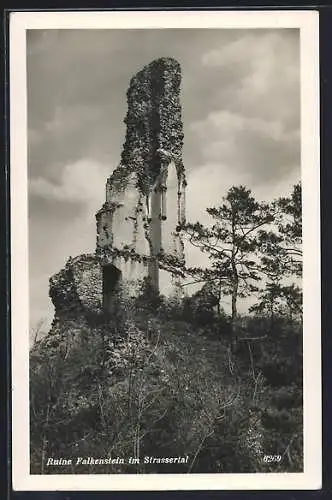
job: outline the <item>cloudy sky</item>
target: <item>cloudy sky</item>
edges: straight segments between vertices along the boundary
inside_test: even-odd
[[[300,179],[300,94],[299,71],[299,31],[294,29],[265,30],[261,29],[193,29],[177,30],[31,30],[27,32],[29,198],[30,313],[32,327],[42,317],[52,318],[52,306],[48,296],[48,278],[63,266],[68,257],[95,250],[95,213],[104,201],[106,178],[118,164],[125,134],[126,92],[131,76],[156,57],[168,56],[177,59],[182,67],[182,101],[185,139],[184,160],[188,178],[187,199],[187,219],[205,221],[204,208],[218,204],[230,186],[244,184],[261,200],[268,200],[291,191],[292,185]]]

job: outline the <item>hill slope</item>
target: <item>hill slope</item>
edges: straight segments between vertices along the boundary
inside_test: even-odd
[[[302,412],[301,373],[287,345],[298,341],[298,336],[288,332],[279,333],[279,338],[265,338],[265,324],[254,324],[256,341],[246,340],[253,337],[249,319],[245,319],[236,349],[232,348],[225,328],[215,317],[203,326],[162,308],[156,309],[127,307],[124,313],[119,310],[118,317],[86,316],[54,323],[51,332],[31,350],[30,378],[31,424],[31,473],[41,474],[68,473],[141,473],[297,471],[302,469]],[[55,460],[60,457],[71,459],[68,465],[50,465],[49,457]],[[279,455],[278,463],[267,464],[264,454]],[[169,463],[159,463],[154,457],[170,457]],[[114,463],[102,463],[111,458]],[[101,459],[101,463],[94,464],[95,459]],[[282,370],[288,375],[282,379]]]

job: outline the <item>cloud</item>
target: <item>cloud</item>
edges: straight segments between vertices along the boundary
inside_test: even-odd
[[[44,130],[52,134],[60,133],[64,126],[65,126],[66,133],[74,131],[83,125],[86,127],[90,127],[93,122],[98,122],[100,119],[102,114],[102,110],[85,105],[81,104],[64,107],[62,106],[56,106],[54,112],[53,118],[45,122],[44,126]]]
[[[77,163],[82,158],[89,158],[92,162],[99,163],[106,162],[110,165],[109,170],[113,170],[119,160],[121,143],[124,138],[124,126],[119,125],[116,131],[112,131],[111,118],[112,114],[108,107],[89,106],[82,103],[69,106],[59,103],[54,109],[53,115],[46,120],[37,128],[29,127],[28,138],[29,177],[40,177],[51,181],[55,181],[67,163]]]
[[[227,110],[234,114],[271,120],[284,120],[286,128],[299,129],[299,73],[298,34],[296,30],[222,30],[204,30],[55,30],[45,31],[33,30],[28,33],[28,110],[29,128],[38,133],[39,141],[29,140],[29,167],[31,176],[41,175],[46,178],[54,179],[54,170],[48,158],[56,159],[59,168],[69,162],[73,163],[83,156],[102,162],[107,160],[113,166],[118,162],[125,133],[123,121],[126,111],[126,90],[131,76],[145,64],[162,55],[169,55],[178,59],[183,69],[182,96],[185,136],[184,157],[187,168],[196,168],[200,163],[200,145],[195,134],[191,133],[190,124],[196,121],[202,121],[214,110]]]
[[[73,256],[94,251],[96,238],[96,227],[95,214],[104,201],[105,185],[106,179],[110,172],[107,165],[85,159],[82,159],[74,163],[65,165],[60,171],[60,176],[56,183],[42,177],[38,177],[30,180],[29,191],[30,216],[29,241],[30,245],[29,259],[30,293],[31,312],[30,323],[32,327],[42,318],[46,318],[46,326],[50,323],[53,313],[53,307],[48,295],[49,277],[61,269],[70,255]]]
[[[214,67],[228,68],[229,65],[235,66],[239,65],[242,67],[244,61],[248,67],[250,65],[252,60],[245,57],[250,46],[252,58],[253,59],[262,51],[261,46],[257,46],[255,33],[250,33],[243,36],[230,43],[220,47],[215,48],[203,54],[202,59],[203,66]],[[269,35],[265,35],[265,37]]]
[[[204,120],[191,124],[191,130],[195,134],[197,143],[200,144],[200,155],[203,162],[219,162],[228,166],[233,176],[244,171],[248,174],[248,182],[253,183],[270,181],[289,174],[290,167],[299,170],[300,164],[300,130],[287,131],[282,121],[270,120],[254,117],[250,118],[245,116],[233,113],[227,110],[211,112]]]
[[[238,30],[236,37],[231,38],[225,43],[220,43],[201,53],[201,76],[196,76],[190,90],[196,100],[195,105],[184,107],[185,125],[185,152],[193,168],[198,168],[203,164],[219,162],[228,165],[236,175],[236,171],[248,171],[251,177],[251,183],[262,182],[274,182],[281,176],[287,177],[290,169],[300,170],[300,100],[299,43],[298,30]],[[199,110],[200,114],[194,113],[193,109]]]
[[[233,137],[235,133],[251,131],[259,136],[266,136],[276,141],[291,142],[295,139],[299,141],[299,131],[293,131],[293,136],[284,130],[283,123],[280,121],[272,120],[270,121],[255,117],[251,118],[238,114],[233,113],[227,110],[212,111],[206,119],[200,122],[196,122],[191,125],[191,129],[205,135],[206,140],[209,136],[211,139],[211,132],[213,133],[215,138],[217,138],[222,134],[227,134]]]
[[[61,171],[61,176],[56,184],[42,177],[31,179],[29,187],[30,196],[38,196],[50,201],[66,202],[83,204],[87,209],[91,209],[91,206],[100,206],[103,201],[104,188],[105,180],[110,173],[109,166],[83,159],[72,164],[68,164],[63,167]]]
[[[271,119],[284,119],[299,127],[299,111],[300,101],[299,84],[300,80],[299,39],[297,30],[290,30],[282,29],[268,31],[254,30],[224,46],[216,48],[203,54],[202,59],[203,66],[220,74],[221,78],[224,73],[232,76],[233,99],[229,99],[230,104],[234,107],[234,111],[241,109],[243,114],[250,116],[260,116]]]
[[[252,191],[254,197],[259,201],[270,202],[278,197],[287,195],[291,193],[293,185],[297,183],[300,179],[300,175],[297,169],[291,169],[288,175],[283,178],[279,178],[274,184],[259,182],[252,184],[250,173],[245,171],[240,172],[236,172],[227,165],[220,163],[208,163],[191,172],[188,178],[188,183],[186,195],[187,220],[192,222],[199,221],[206,225],[211,224],[211,216],[206,212],[206,208],[211,207],[217,207],[221,205],[223,197],[227,195],[228,190],[233,186],[237,186],[244,185]]]

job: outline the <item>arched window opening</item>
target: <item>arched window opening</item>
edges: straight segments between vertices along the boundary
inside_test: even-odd
[[[114,303],[113,296],[121,277],[121,271],[112,264],[108,264],[103,266],[103,307],[105,311],[112,312],[113,304]]]

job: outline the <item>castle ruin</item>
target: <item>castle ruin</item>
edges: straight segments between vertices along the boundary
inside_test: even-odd
[[[58,318],[80,309],[92,311],[111,310],[113,294],[116,290],[131,296],[136,296],[143,279],[148,278],[152,287],[165,295],[180,294],[184,263],[184,247],[181,235],[181,226],[185,221],[185,200],[186,178],[182,157],[183,131],[180,98],[181,70],[179,63],[172,58],[160,58],[147,65],[131,79],[127,93],[128,109],[126,117],[126,135],[120,163],[106,182],[106,200],[96,215],[97,227],[96,250],[94,254],[85,254],[68,260],[64,269],[50,278],[50,294]],[[168,198],[169,178],[173,178],[172,199]]]

